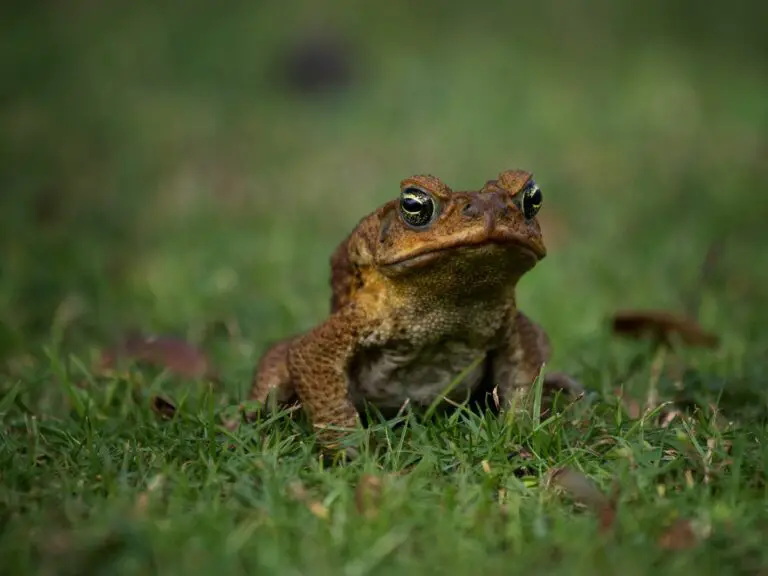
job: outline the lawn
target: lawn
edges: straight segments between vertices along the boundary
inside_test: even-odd
[[[692,12],[657,1],[640,8],[552,0],[536,6],[393,3],[364,12],[344,0],[321,10],[311,2],[234,5],[219,11],[193,1],[182,12],[165,1],[146,7],[79,1],[10,10],[0,35],[0,56],[6,77],[0,108],[0,420],[0,568],[7,574],[384,574],[678,573],[756,574],[768,571],[767,449],[768,253],[764,239],[768,210],[768,79],[762,5],[742,1],[725,14],[702,6]],[[581,401],[539,419],[458,413],[377,423],[357,436],[362,457],[343,466],[321,460],[302,415],[284,411],[235,428],[226,425],[246,398],[252,367],[269,342],[312,326],[328,313],[330,253],[360,218],[397,193],[402,177],[432,172],[456,188],[476,188],[507,167],[533,171],[545,197],[541,215],[549,256],[520,283],[519,306],[546,327],[556,350],[551,367],[579,377],[591,391]],[[216,381],[144,363],[105,370],[101,356],[135,332],[173,336],[204,356],[217,373]],[[691,318],[720,340],[715,348],[677,344],[665,357],[649,343],[611,332],[611,317],[620,310],[660,310]],[[349,79],[321,92],[287,81],[285,51],[318,28],[343,39]],[[659,403],[646,408],[649,388],[658,389]]]

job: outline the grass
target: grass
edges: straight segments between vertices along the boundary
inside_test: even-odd
[[[171,387],[159,377],[146,381],[147,369],[123,378],[105,377],[79,388],[83,376],[76,369],[60,380],[63,389],[48,392],[49,402],[61,405],[68,394],[72,410],[55,418],[35,413],[17,386],[4,397],[3,508],[2,558],[15,572],[94,573],[99,571],[180,573],[243,572],[370,574],[396,571],[469,573],[478,566],[492,573],[598,571],[639,573],[718,566],[718,573],[756,571],[765,562],[763,545],[766,452],[762,425],[728,425],[705,408],[662,429],[652,418],[632,421],[614,399],[598,397],[539,422],[520,417],[503,419],[460,412],[425,422],[408,415],[400,425],[379,422],[358,439],[363,457],[346,466],[328,466],[316,455],[304,421],[282,413],[231,432],[218,421],[231,410],[203,384],[177,393],[177,408],[169,420],[150,410],[149,394]],[[597,517],[552,489],[547,476],[562,465],[583,472],[606,491],[618,484],[618,516],[610,533],[600,533]],[[656,542],[679,518],[689,522],[700,544],[688,550],[665,550]],[[58,373],[60,360],[53,354],[52,369]]]
[[[674,10],[659,1],[642,10],[545,2],[538,7],[501,6],[489,12],[457,6],[383,7],[364,15],[340,3],[326,15],[353,42],[359,80],[337,95],[302,97],[275,85],[269,71],[276,53],[319,15],[300,1],[295,10],[240,4],[225,14],[194,3],[182,16],[168,9],[77,4],[16,11],[0,38],[9,81],[2,102],[2,195],[0,199],[0,480],[0,564],[11,573],[278,573],[282,574],[495,573],[759,573],[765,570],[766,490],[767,255],[764,238],[768,93],[760,19],[745,2],[725,14]],[[520,306],[548,329],[557,351],[551,368],[568,370],[589,386],[591,396],[552,419],[501,418],[465,413],[377,424],[357,438],[363,457],[342,467],[321,462],[301,415],[278,414],[232,432],[221,423],[244,398],[253,364],[269,341],[315,324],[328,310],[328,255],[360,217],[391,196],[403,176],[431,171],[459,189],[477,186],[503,169],[520,166],[533,170],[546,196],[542,216],[550,254],[520,285]],[[718,350],[681,349],[688,410],[663,427],[657,413],[634,419],[630,399],[646,397],[653,357],[642,345],[612,337],[606,320],[618,308],[647,308],[689,313],[721,337]],[[99,352],[133,329],[179,335],[203,349],[222,374],[220,388],[143,366],[110,374],[96,369]],[[616,518],[609,531],[601,529],[605,500],[615,493]],[[157,393],[177,406],[170,419],[151,409]],[[681,395],[667,373],[658,381],[663,401]],[[719,255],[703,274],[702,261],[713,246]]]

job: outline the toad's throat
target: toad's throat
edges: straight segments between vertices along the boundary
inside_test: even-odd
[[[540,260],[546,256],[546,251],[542,245],[533,242],[523,236],[507,232],[496,231],[490,234],[477,235],[473,237],[463,237],[436,247],[427,245],[415,250],[399,255],[392,259],[380,262],[381,266],[398,268],[415,266],[427,263],[443,255],[447,252],[463,248],[470,249],[492,246],[497,246],[518,251],[523,255],[535,260]]]

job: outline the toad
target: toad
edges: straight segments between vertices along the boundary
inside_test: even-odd
[[[325,451],[338,448],[345,430],[357,427],[366,402],[384,414],[395,411],[405,403],[425,407],[437,402],[457,403],[491,393],[503,410],[524,399],[552,353],[545,330],[517,309],[516,287],[520,279],[547,255],[537,217],[544,196],[530,172],[509,169],[476,191],[455,191],[435,176],[412,176],[400,182],[400,195],[361,220],[330,257],[332,299],[328,318],[306,332],[273,344],[263,355],[254,372],[251,399],[264,404],[273,393],[279,403],[299,401],[317,432],[318,443]],[[562,373],[544,373],[544,390],[580,394],[582,385]]]

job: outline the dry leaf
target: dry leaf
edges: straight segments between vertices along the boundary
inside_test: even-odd
[[[288,489],[292,497],[297,500],[302,501],[306,500],[308,498],[308,494],[302,482],[298,481],[293,481],[288,485]]]
[[[226,419],[222,422],[222,426],[227,430],[231,432],[235,432],[239,427],[241,423],[241,419],[237,418],[230,418]]]
[[[602,493],[595,484],[581,472],[569,467],[553,469],[550,473],[548,483],[559,487],[569,493],[572,498],[586,505],[597,514],[599,531],[604,533],[612,529],[615,522],[619,492],[617,483],[614,487],[610,498]]]
[[[374,518],[378,513],[378,503],[381,497],[383,485],[382,479],[376,476],[367,474],[362,476],[357,486],[355,493],[355,503],[358,513],[368,518]]]
[[[669,345],[673,336],[678,337],[684,343],[690,346],[698,346],[712,348],[718,347],[719,338],[715,335],[706,331],[694,320],[663,311],[646,310],[648,311],[625,311],[617,312],[613,318],[613,333],[630,338],[639,339],[649,337],[661,344]]]
[[[165,368],[174,373],[187,378],[200,378],[217,379],[211,368],[206,354],[193,345],[183,340],[168,336],[153,336],[131,335],[120,345],[113,349],[106,350],[102,355],[101,362],[101,370],[115,369],[121,359],[127,358]]]
[[[314,500],[306,503],[307,507],[313,514],[319,518],[323,519],[327,519],[329,515],[329,511],[327,507],[320,502]]]
[[[141,492],[138,496],[136,501],[134,505],[134,513],[138,516],[143,516],[145,513],[148,506],[149,500],[149,496],[147,492]]]
[[[572,498],[581,502],[594,509],[599,509],[608,504],[608,499],[597,487],[592,481],[579,471],[569,467],[553,469],[550,473],[548,482],[552,485],[558,486],[570,494]]]
[[[658,538],[658,543],[661,548],[668,550],[684,550],[694,547],[697,543],[697,539],[690,521],[685,519],[678,519]]]
[[[681,411],[674,409],[670,409],[662,412],[662,417],[659,424],[661,428],[667,428],[672,422],[675,418],[682,415]]]
[[[327,519],[329,515],[329,511],[327,507],[319,501],[312,499],[303,484],[299,480],[289,483],[288,489],[293,498],[305,504],[312,514],[322,519]]]
[[[617,512],[615,502],[611,501],[608,505],[602,507],[598,512],[598,529],[600,533],[607,533],[612,529],[615,523]]]
[[[154,492],[162,486],[164,479],[163,475],[159,474],[152,478],[148,484],[146,489],[139,494],[134,505],[134,513],[138,516],[143,516],[149,504],[150,494]]]
[[[500,398],[498,392],[498,386],[494,386],[491,394],[494,404],[494,406],[496,410],[500,410],[501,406]]]
[[[175,416],[176,409],[175,405],[169,401],[159,396],[153,396],[151,399],[151,408],[164,419],[171,419]]]

